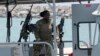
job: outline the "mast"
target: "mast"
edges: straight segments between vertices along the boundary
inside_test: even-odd
[[[54,50],[55,54],[54,55],[56,56],[57,54],[57,48],[56,37],[57,37],[56,32],[57,32],[56,29],[56,12],[55,8],[56,10],[55,0],[53,0],[53,25],[54,29],[53,27],[54,33]]]

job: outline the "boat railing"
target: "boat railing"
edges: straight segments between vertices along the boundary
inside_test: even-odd
[[[15,43],[0,43],[0,45],[4,45],[11,44],[44,44],[49,46],[51,50],[51,55],[54,56],[55,56],[54,53],[52,45],[46,42],[15,42],[17,43],[13,42]],[[72,43],[74,41],[70,40],[68,41],[62,41],[65,43],[63,44],[68,43]],[[83,43],[88,47],[88,44],[84,41],[79,41]],[[71,53],[63,53],[63,55],[69,55]],[[59,54],[61,53],[57,54],[57,55],[61,55]]]
[[[22,44],[44,44],[49,46],[51,50],[51,55],[54,56],[55,56],[54,53],[52,45],[46,42],[15,42],[17,43],[13,42],[15,43],[0,43],[0,45],[4,45],[11,44],[19,44],[17,45]]]
[[[67,43],[72,43],[74,41],[70,40],[66,40],[68,41],[63,41],[65,45],[66,42]],[[81,42],[88,48],[89,47],[87,43],[84,41],[79,41]],[[72,53],[70,53],[63,53],[63,55],[68,55]],[[60,53],[58,54],[56,55],[58,55],[62,54]],[[71,46],[71,48],[72,48],[72,47]]]
[[[84,44],[85,44],[86,47],[89,47],[87,43],[84,41],[78,41],[81,42]],[[62,41],[65,43],[71,43],[73,41],[70,40],[68,41]]]

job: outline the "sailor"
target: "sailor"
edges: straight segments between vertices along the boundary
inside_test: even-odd
[[[34,32],[36,40],[35,41],[37,41],[37,42],[40,41],[40,42],[43,41],[43,42],[47,42],[50,43],[52,46],[53,47],[53,36],[52,36],[52,32],[53,32],[53,26],[51,22],[51,19],[50,19],[50,14],[48,10],[44,10],[43,12],[40,13],[40,15],[41,17],[44,17],[36,22],[36,24],[33,25],[32,23],[29,28],[30,28],[30,31]],[[46,55],[46,56],[51,56],[51,52],[50,51],[51,51],[50,48],[47,45],[45,45],[45,48],[44,48],[44,45],[39,44],[38,45],[36,44],[36,45],[33,45],[33,56],[45,56]],[[62,26],[64,22],[63,22],[64,19],[62,19],[59,25],[61,25]],[[56,31],[59,33],[59,30]],[[59,28],[59,26],[56,27]],[[31,29],[34,28],[34,30]],[[44,50],[44,49],[46,49]],[[59,36],[59,35],[58,36]],[[44,53],[43,53],[44,52]]]
[[[53,47],[53,38],[51,34],[52,32],[52,25],[50,17],[50,14],[48,10],[45,10],[39,14],[41,15],[39,16],[43,17],[43,18],[36,22],[36,28],[37,28],[34,33],[36,38],[36,41],[40,41],[47,42],[51,44]],[[44,50],[42,50],[44,46],[45,45],[35,45],[33,46],[34,48],[34,55],[32,56],[40,56],[44,55],[44,54],[40,52],[44,52]],[[51,56],[51,52],[49,51],[51,51],[49,47],[46,45],[45,46],[45,50],[46,48],[45,52],[46,52],[45,55],[47,56]],[[46,50],[47,50],[48,51],[46,51]]]

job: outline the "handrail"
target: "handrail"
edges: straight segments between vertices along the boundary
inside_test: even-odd
[[[65,43],[72,43],[74,41],[71,40],[67,40],[69,41],[62,41]],[[87,43],[84,41],[79,41],[86,45],[87,49],[89,47]],[[67,54],[62,54],[65,55],[69,55],[69,53],[65,53]],[[59,55],[61,54],[56,54]]]
[[[17,42],[13,43],[0,43],[0,45],[9,44],[45,44],[49,46],[51,50],[51,55],[54,56],[54,53],[52,45],[47,42]]]
[[[89,47],[87,43],[84,41],[78,41],[83,43],[88,47]],[[63,41],[64,43],[69,42],[73,42],[71,41]]]

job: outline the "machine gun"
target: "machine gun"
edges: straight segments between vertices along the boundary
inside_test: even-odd
[[[22,37],[26,43],[27,42],[28,34],[29,34],[28,27],[29,23],[32,18],[31,11],[33,4],[32,5],[29,11],[29,12],[26,17],[25,21],[23,25],[20,33],[20,37],[18,41],[19,42],[21,42]]]
[[[59,25],[58,26],[59,34],[60,42],[62,42],[62,38],[64,33],[63,30],[64,22],[64,18],[62,18]]]
[[[64,22],[64,18],[62,18],[59,25],[58,24],[59,36],[60,42],[58,46],[59,50],[60,56],[63,56],[63,52],[64,42],[63,43],[62,38],[64,33],[63,30]]]

